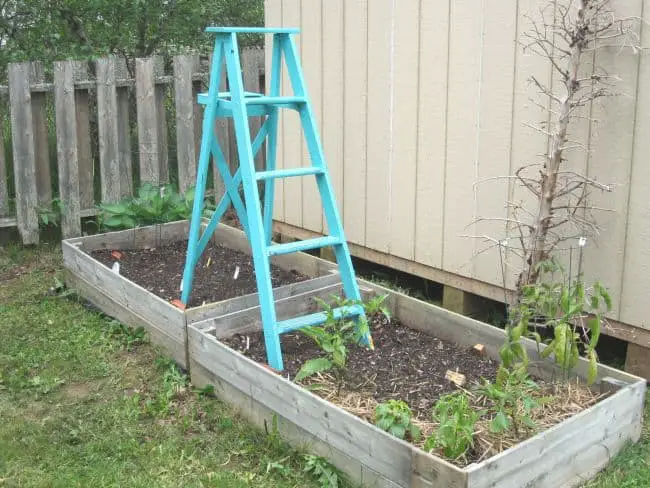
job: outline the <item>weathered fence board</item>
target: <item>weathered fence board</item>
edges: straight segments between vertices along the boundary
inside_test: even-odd
[[[40,206],[45,207],[49,207],[52,201],[51,174],[49,159],[48,140],[47,97],[46,92],[38,91],[31,92],[31,105],[32,113],[33,133],[36,176],[37,192],[37,199]],[[45,74],[43,64],[39,61],[30,63],[30,83],[35,84],[45,84]]]
[[[60,199],[64,210],[61,216],[61,222],[62,234],[64,238],[78,236],[81,232],[80,206],[79,189],[77,128],[74,85],[74,65],[72,61],[54,63],[55,104],[59,190]]]
[[[111,57],[98,60],[96,65],[97,81],[97,99],[99,142],[100,171],[101,179],[101,197],[103,202],[117,202],[120,197],[120,180],[118,119],[115,59]]]
[[[90,94],[88,89],[76,89],[74,94],[76,115],[78,172],[80,208],[83,210],[91,209],[94,205],[94,168],[92,156],[90,120],[91,119]],[[74,61],[75,72],[74,79],[75,83],[87,82],[89,78],[88,62]]]
[[[176,143],[178,170],[178,179],[179,189],[182,193],[193,186],[196,178],[196,164],[198,157],[196,145],[196,118],[194,84],[192,76],[198,69],[199,63],[199,57],[192,54],[174,57],[174,77],[176,120]]]
[[[3,216],[9,212],[9,207],[8,186],[6,164],[5,158],[4,135],[4,118],[0,116],[0,217]],[[0,113],[5,113],[4,111],[6,110],[4,100],[0,100]]]
[[[11,110],[12,140],[14,166],[14,175],[16,194],[17,225],[23,244],[39,244],[39,228],[37,211],[38,199],[36,177],[35,146],[31,102],[30,86],[25,81],[30,79],[30,63],[18,63],[9,66],[9,94]]]

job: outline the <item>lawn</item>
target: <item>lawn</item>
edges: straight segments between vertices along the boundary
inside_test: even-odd
[[[68,291],[58,289],[62,274],[60,253],[56,248],[44,246],[32,251],[9,246],[0,249],[0,440],[0,487],[221,487],[317,487],[322,485],[305,469],[305,456],[284,446],[271,431],[270,436],[247,424],[225,405],[204,392],[193,389],[183,374],[168,360],[144,341],[139,334],[92,310]],[[650,486],[650,433],[646,427],[641,443],[630,447],[596,480],[586,485],[590,488],[625,488]]]

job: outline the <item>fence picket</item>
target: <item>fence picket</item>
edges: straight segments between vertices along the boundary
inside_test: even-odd
[[[244,79],[244,87],[246,91],[253,92],[261,92],[260,79],[260,70],[264,63],[264,51],[260,49],[248,49],[242,52],[242,64]],[[250,117],[249,124],[251,136],[254,139],[261,126],[262,117]],[[258,171],[263,170],[265,164],[264,160],[263,147],[259,152],[255,159],[255,166]]]
[[[94,172],[91,145],[90,116],[90,95],[88,89],[75,89],[74,97],[76,116],[76,127],[78,175],[80,208],[82,210],[92,209],[94,205]],[[73,61],[74,73],[74,82],[86,82],[89,80],[88,63],[81,61]]]
[[[195,103],[194,84],[192,79],[193,73],[198,72],[199,58],[195,55],[180,55],[174,57],[174,76],[176,119],[176,132],[177,138],[176,142],[179,190],[184,193],[194,185],[196,177],[196,167],[198,156],[196,149],[195,118]]]
[[[101,187],[101,199],[103,203],[113,203],[119,201],[120,195],[119,139],[118,130],[115,59],[112,57],[97,60],[96,68],[97,78],[97,101],[100,165]]]
[[[16,192],[17,225],[23,244],[39,244],[39,227],[37,210],[38,200],[36,177],[36,169],[35,150],[30,87],[30,63],[11,63],[8,72],[10,105],[12,132],[12,140],[14,167],[14,177]]]
[[[125,86],[119,86],[116,88],[117,110],[118,150],[119,160],[120,184],[120,198],[130,197],[133,193],[133,179],[131,145],[130,124],[130,118],[129,114],[131,101],[129,88]],[[126,81],[129,77],[125,59],[123,57],[116,59],[116,81]]]
[[[0,117],[0,217],[1,217],[9,213],[9,206],[8,185],[5,157],[4,136],[4,121],[3,117]],[[0,111],[4,113],[5,108],[4,105],[4,100],[0,99]]]
[[[63,207],[61,218],[61,227],[63,239],[81,235],[79,187],[76,110],[75,103],[74,78],[75,68],[72,61],[54,62],[54,76],[57,152],[59,187],[59,194]]]
[[[47,110],[47,94],[44,92],[31,92],[31,98],[33,133],[36,174],[37,190],[37,199],[40,206],[45,207],[50,207],[52,199],[51,174],[49,151]],[[41,61],[33,61],[30,65],[30,83],[35,84],[40,84],[45,83],[45,72]]]

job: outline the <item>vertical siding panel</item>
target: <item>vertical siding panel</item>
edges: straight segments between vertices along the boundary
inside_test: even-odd
[[[416,173],[417,169],[418,117],[419,52],[419,17],[421,0],[402,0],[395,11],[394,56],[394,104],[393,125],[394,129],[393,148],[393,159],[390,169],[391,186],[390,225],[390,252],[397,256],[412,260],[414,256],[416,205]]]
[[[510,162],[514,69],[516,43],[517,8],[516,3],[497,0],[486,0],[484,15],[481,85],[478,161],[478,181],[508,175],[510,170]],[[504,179],[493,179],[477,185],[476,213],[477,217],[504,217],[506,213],[505,205],[508,198],[508,181]],[[477,239],[476,248],[479,253],[474,259],[474,275],[477,279],[496,284],[502,284],[503,279],[498,248],[493,247],[488,251],[480,252],[493,244],[485,244]],[[485,221],[476,223],[474,231],[476,235],[484,235],[502,238],[505,234],[504,222]]]
[[[650,75],[650,57],[641,55],[637,97],[636,120],[634,139],[628,222],[627,227],[627,244],[625,250],[624,274],[621,292],[620,321],[648,328],[647,291],[650,287],[650,206],[647,188],[650,181],[650,165],[647,158],[650,153]],[[646,23],[642,28],[642,44],[645,49],[650,49],[650,5],[644,5],[644,19]]]
[[[514,90],[514,101],[512,127],[512,143],[509,175],[513,175],[517,169],[524,165],[543,162],[542,155],[547,152],[548,142],[545,136],[524,124],[537,124],[548,119],[548,112],[532,102],[531,98],[544,106],[548,106],[548,99],[539,95],[536,88],[529,80],[532,75],[543,84],[549,84],[551,80],[551,70],[549,61],[529,51],[524,51],[520,44],[515,54],[516,64]],[[540,9],[548,4],[547,0],[518,0],[517,35],[516,40],[521,44],[524,40],[524,34],[531,29],[531,19],[540,20]],[[510,181],[509,186],[510,201],[524,204],[528,210],[532,210],[534,201],[531,194],[517,183]],[[513,287],[522,268],[522,261],[513,251],[506,252],[507,278],[508,287]],[[510,246],[519,248],[519,234],[509,230],[508,236]],[[509,218],[516,217],[510,208],[507,213]]]
[[[302,163],[302,132],[298,112],[291,110],[283,110],[282,122],[283,134],[284,168],[291,168],[300,167]],[[286,223],[299,227],[303,226],[302,213],[303,202],[302,189],[302,178],[286,178],[284,182],[284,210]],[[284,0],[282,11],[282,22],[284,27],[301,27],[301,0]],[[293,92],[286,68],[283,65],[283,95],[292,95]],[[295,37],[297,50],[299,54],[302,41],[302,34]]]
[[[481,50],[482,9],[478,6],[476,0],[456,0],[451,3],[451,15],[449,69],[447,156],[445,199],[443,268],[448,271],[471,276],[471,266],[475,241],[463,235],[474,233],[474,226],[470,225],[474,219],[476,168],[479,114],[479,90],[481,59]]]
[[[449,0],[434,2],[421,0],[419,72],[418,157],[417,164],[416,199],[415,260],[430,266],[442,268],[445,161],[446,120],[449,32]]]
[[[325,0],[322,11],[323,19],[321,44],[323,49],[322,62],[323,84],[323,116],[322,130],[324,150],[337,204],[342,217],[344,219],[343,163],[344,149],[344,62],[344,29],[343,20],[344,0]],[[328,233],[326,222],[323,218],[323,232]]]
[[[279,27],[283,25],[282,11],[283,12],[282,0],[265,0],[265,25],[269,27]],[[284,205],[284,179],[276,179],[274,191],[274,205],[273,214],[275,220],[285,222]],[[272,66],[273,36],[265,36],[265,58],[266,74],[265,80],[266,88],[266,93],[270,93],[271,73]],[[284,165],[283,162],[284,158],[283,149],[283,111],[280,111],[278,126],[278,131],[276,159],[276,167],[281,169]]]
[[[345,132],[343,178],[343,214],[346,236],[349,241],[361,245],[365,245],[366,192],[367,138],[367,98],[368,76],[368,0],[344,1],[344,36],[345,40],[343,109],[344,113],[343,123]],[[326,105],[331,102],[326,98]]]
[[[367,132],[366,217],[366,247],[388,253],[390,245],[390,166],[392,138],[391,132],[392,98],[392,45],[394,5],[395,0],[373,0],[368,2],[368,103]]]
[[[614,210],[611,212],[599,212],[595,214],[600,227],[600,236],[588,245],[585,252],[585,274],[587,279],[597,279],[610,289],[614,308],[612,316],[617,316],[620,311],[621,292],[628,211],[632,149],[634,143],[635,103],[637,99],[637,77],[639,66],[639,57],[629,50],[621,50],[617,48],[609,48],[599,51],[597,64],[607,72],[619,75],[621,80],[616,83],[616,90],[625,95],[602,100],[594,104],[592,112],[596,122],[592,124],[591,157],[589,164],[589,176],[605,183],[614,185],[611,193],[594,193],[590,202],[593,206]],[[642,0],[630,0],[611,4],[619,17],[639,17],[642,13]]]
[[[305,78],[306,88],[311,100],[317,129],[322,134],[323,122],[322,113],[322,76],[323,72],[321,31],[322,23],[322,5],[321,0],[311,0],[302,4],[301,15],[301,59]],[[304,228],[317,232],[323,232],[322,204],[315,177],[304,177],[298,179],[302,184],[302,219]],[[302,166],[311,166],[309,151],[302,136]],[[328,32],[328,36],[332,34]]]

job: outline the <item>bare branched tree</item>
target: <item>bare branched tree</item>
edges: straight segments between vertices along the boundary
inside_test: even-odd
[[[514,253],[523,259],[523,266],[515,286],[520,293],[526,284],[535,283],[539,278],[538,264],[549,259],[561,243],[577,237],[598,234],[598,226],[593,214],[598,209],[591,204],[590,195],[595,191],[611,191],[611,187],[567,165],[567,152],[574,150],[587,150],[587,141],[576,140],[571,134],[573,125],[582,118],[591,104],[603,98],[616,95],[615,86],[618,76],[607,72],[598,66],[598,51],[604,49],[639,49],[638,28],[641,20],[637,18],[618,18],[613,11],[610,0],[561,0],[548,2],[548,7],[542,10],[539,19],[531,19],[532,27],[524,38],[524,49],[547,59],[553,72],[553,83],[546,83],[533,76],[529,79],[548,103],[540,106],[551,115],[548,121],[530,126],[548,138],[548,150],[540,163],[523,165],[510,177],[532,195],[532,205],[519,202],[506,202],[510,210],[508,219],[497,219],[504,221],[508,235],[518,236]],[[501,245],[499,239],[489,238],[491,242]]]

